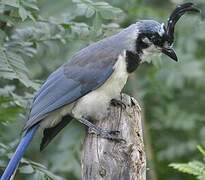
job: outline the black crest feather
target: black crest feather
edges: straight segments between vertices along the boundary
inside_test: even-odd
[[[199,9],[195,7],[195,4],[191,3],[183,3],[185,4],[178,5],[175,9],[171,14],[168,20],[167,27],[167,32],[168,40],[169,44],[172,44],[174,40],[174,29],[177,22],[180,18],[182,16],[187,12],[195,12],[199,13],[200,11]]]

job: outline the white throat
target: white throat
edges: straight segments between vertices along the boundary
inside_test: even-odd
[[[148,61],[146,60],[153,56],[158,55],[160,52],[161,51],[157,48],[156,47],[153,43],[151,46],[147,48],[142,50],[141,61],[142,62]]]

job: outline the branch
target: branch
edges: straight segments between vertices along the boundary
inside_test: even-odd
[[[85,140],[83,150],[84,150],[82,160],[82,174],[84,180],[146,180],[146,160],[144,148],[142,130],[141,117],[141,113],[140,108],[136,100],[128,96],[123,94],[120,99],[126,104],[126,110],[120,107],[116,107],[110,106],[109,112],[109,116],[96,122],[96,125],[105,129],[113,130],[117,130],[121,131],[120,136],[127,141],[125,142],[119,143],[98,137],[92,134],[88,134]]]

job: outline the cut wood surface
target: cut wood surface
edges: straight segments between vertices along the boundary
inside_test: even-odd
[[[120,134],[119,136],[127,142],[117,142],[105,139],[98,137],[94,134],[87,134],[83,147],[82,164],[82,178],[85,180],[146,180],[146,160],[143,141],[142,125],[141,120],[141,111],[137,101],[133,98],[127,95],[123,94],[120,98],[127,108],[123,108],[119,106],[114,106],[110,105],[109,111],[109,115],[104,119],[100,119],[96,123],[97,126],[108,130],[119,130]]]

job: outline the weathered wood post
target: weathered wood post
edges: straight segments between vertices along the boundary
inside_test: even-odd
[[[110,106],[110,112],[107,118],[98,121],[96,125],[103,128],[103,129],[118,130],[121,132],[120,136],[127,141],[126,142],[118,143],[104,139],[92,134],[88,134],[85,140],[83,149],[82,164],[82,176],[84,180],[146,180],[146,161],[144,148],[142,131],[141,114],[140,108],[136,100],[127,95],[123,94],[121,97],[122,101],[126,104],[126,108]]]

